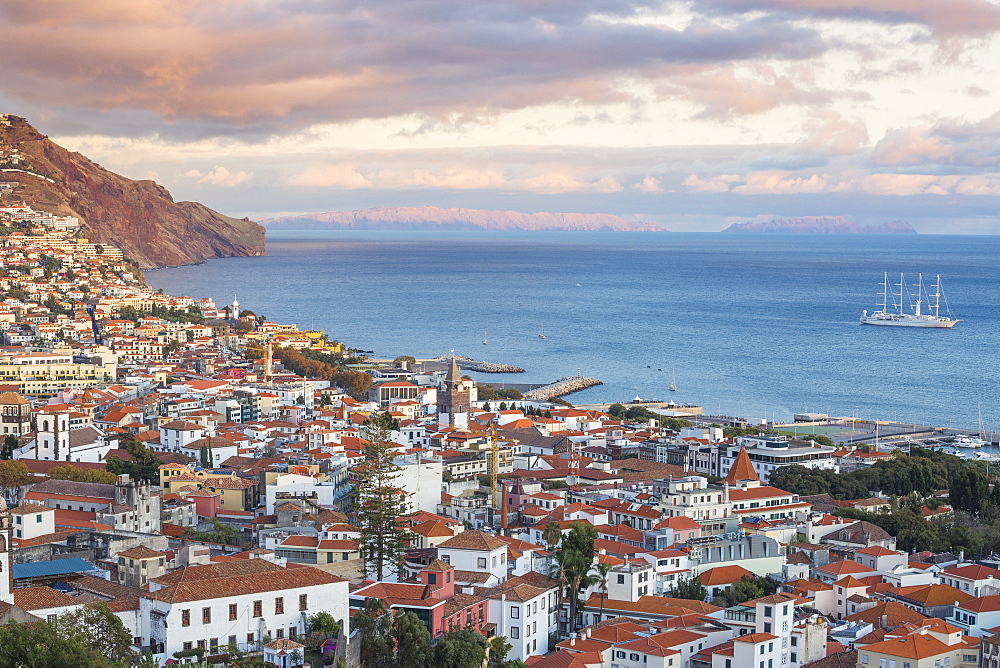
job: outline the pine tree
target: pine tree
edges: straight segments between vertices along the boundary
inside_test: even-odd
[[[397,664],[402,667],[411,668],[425,668],[431,664],[432,657],[431,638],[428,628],[412,610],[396,614],[394,621],[394,634],[397,650]]]
[[[401,558],[411,539],[411,533],[402,523],[401,517],[407,514],[409,493],[396,484],[401,468],[394,462],[396,444],[390,440],[391,432],[391,418],[387,415],[372,415],[364,424],[368,440],[364,462],[354,468],[355,481],[354,502],[355,523],[360,533],[360,553],[366,567],[366,573],[380,580],[397,569]]]

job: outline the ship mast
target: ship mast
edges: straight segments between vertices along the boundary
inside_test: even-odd
[[[883,291],[883,300],[881,304],[882,309],[883,313],[888,311],[888,297],[889,291],[888,276],[887,272],[884,272]]]
[[[919,316],[921,315],[921,305],[924,288],[922,278],[922,273],[918,273],[918,283],[916,287],[918,288],[918,293],[916,297],[915,304],[915,308],[914,315]]]
[[[936,318],[940,317],[939,314],[940,303],[939,305],[941,289],[940,288],[940,275],[936,276],[935,292],[933,296],[935,300],[933,306],[928,307],[931,308],[935,317]]]

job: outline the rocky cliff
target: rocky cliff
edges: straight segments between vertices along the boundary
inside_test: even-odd
[[[22,118],[8,115],[0,117],[0,180],[18,183],[11,194],[3,197],[3,203],[22,202],[40,211],[79,217],[90,240],[118,246],[144,269],[198,263],[213,257],[264,255],[264,229],[248,219],[237,219],[222,215],[196,202],[175,202],[168,191],[153,181],[145,180],[135,181],[109,171],[80,154],[62,148],[40,133]]]
[[[916,230],[906,221],[895,221],[876,226],[862,226],[839,216],[827,216],[823,217],[803,217],[788,219],[774,219],[764,222],[750,222],[732,224],[722,232],[751,233],[798,233],[821,234],[917,234]]]
[[[376,208],[357,211],[317,213],[263,220],[262,224],[270,229],[473,229],[500,230],[551,230],[594,231],[601,230],[624,231],[663,231],[659,225],[651,222],[637,222],[606,214],[540,213],[527,214],[518,212],[429,207],[411,207],[407,208]]]

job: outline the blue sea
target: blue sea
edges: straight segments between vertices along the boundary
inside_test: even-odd
[[[546,382],[579,373],[601,379],[605,384],[567,397],[573,403],[632,400],[636,396],[704,405],[706,412],[784,420],[801,411],[975,428],[979,404],[988,429],[1000,423],[1000,394],[996,373],[1000,363],[1000,244],[995,236],[732,235],[719,233],[611,233],[439,231],[276,231],[268,234],[267,257],[219,259],[201,265],[148,272],[149,283],[170,293],[213,298],[222,306],[237,295],[242,306],[272,319],[325,330],[330,337],[387,358],[402,354],[428,358],[450,352],[525,367],[526,374],[477,375],[492,382]],[[861,309],[874,310],[885,272],[905,272],[909,284],[922,272],[927,283],[940,273],[951,309],[962,321],[952,330],[860,326]],[[668,392],[672,369],[679,391]]]

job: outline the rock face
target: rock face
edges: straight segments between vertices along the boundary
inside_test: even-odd
[[[722,232],[734,233],[796,233],[819,234],[917,234],[916,230],[906,221],[895,221],[876,226],[862,226],[839,216],[828,216],[824,217],[803,217],[788,219],[775,219],[765,222],[752,222],[732,224]]]
[[[606,214],[540,213],[527,214],[518,212],[429,207],[411,207],[407,208],[376,208],[357,211],[317,213],[263,220],[261,224],[270,229],[422,229],[551,230],[592,231],[600,230],[621,231],[664,231],[659,225],[651,222],[637,222]]]
[[[143,268],[193,264],[216,257],[264,255],[264,228],[247,219],[241,220],[222,215],[196,202],[175,202],[167,190],[150,180],[135,181],[106,170],[81,154],[69,151],[52,142],[20,117],[4,115],[0,117],[0,149],[4,170],[0,180],[19,183],[12,194],[4,197],[4,202],[22,202],[36,210],[79,217],[91,241],[115,245]]]

